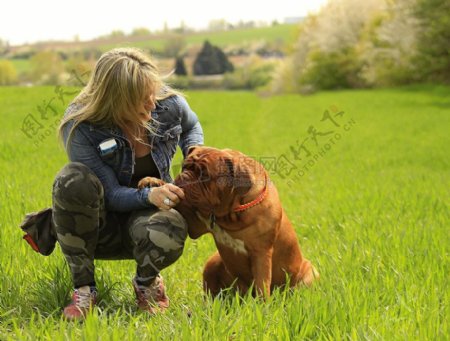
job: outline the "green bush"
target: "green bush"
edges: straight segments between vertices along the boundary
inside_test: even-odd
[[[0,85],[9,85],[16,84],[17,82],[17,72],[12,62],[8,60],[0,60]]]
[[[31,59],[31,77],[33,82],[40,84],[59,84],[61,75],[64,71],[64,65],[59,54],[53,51],[43,51],[34,55]]]
[[[224,83],[223,85],[224,75],[216,75],[196,76],[192,77],[188,76],[180,76],[172,75],[167,82],[175,88],[182,89],[187,89],[191,90],[198,89],[224,89]]]
[[[351,88],[355,88],[364,86],[364,82],[360,76],[362,65],[353,49],[341,49],[343,50],[326,53],[318,50],[312,51],[309,56],[308,65],[298,81],[302,85],[308,85],[318,89],[330,89]]]
[[[189,79],[189,88],[192,89],[223,89],[224,87],[223,82],[224,76],[222,75],[207,75],[205,76],[199,76],[193,77]]]
[[[417,0],[416,15],[420,22],[420,26],[418,44],[418,49],[419,55],[416,61],[419,66],[418,70],[423,79],[427,81],[435,81],[445,83],[450,83],[450,13],[450,4],[448,0]]]
[[[186,76],[182,76],[174,75],[168,80],[168,83],[172,86],[177,89],[187,89],[190,87],[191,81],[190,77]]]
[[[250,61],[243,66],[237,69],[232,73],[226,73],[223,82],[223,86],[228,89],[246,89],[251,90],[260,88],[265,86],[270,83],[275,67],[275,63],[265,63],[255,58],[251,58]]]

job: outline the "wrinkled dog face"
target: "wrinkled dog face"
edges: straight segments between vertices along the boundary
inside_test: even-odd
[[[251,179],[247,169],[243,165],[239,165],[240,153],[229,150],[223,150],[207,147],[194,147],[190,149],[188,156],[183,164],[182,172],[175,181],[175,184],[183,188],[186,196],[186,201],[204,215],[207,215],[214,211],[217,215],[220,212],[226,213],[233,200],[236,195],[244,195],[251,187]]]

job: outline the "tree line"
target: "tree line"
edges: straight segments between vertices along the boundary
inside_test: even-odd
[[[285,92],[306,93],[324,89],[358,88],[392,86],[415,83],[450,83],[450,0],[330,0],[320,12],[309,16],[298,25],[297,37],[291,46],[275,62],[268,62],[265,54],[257,55],[237,54],[247,60],[236,68],[227,58],[236,54],[229,49],[224,51],[208,42],[204,43],[203,48],[197,53],[192,69],[188,70],[183,59],[186,42],[179,36],[167,40],[163,50],[165,58],[173,58],[173,66],[181,86],[186,87],[192,85],[190,75],[226,74],[219,87],[253,89],[270,85],[270,91],[277,93]],[[35,84],[51,84],[60,82],[61,73],[76,70],[80,73],[89,71],[101,52],[93,49],[67,54],[63,52],[44,51],[22,57],[30,61],[31,70],[27,77]],[[0,60],[0,84],[10,84],[25,83],[9,60]],[[135,34],[149,34],[144,30],[136,30]],[[6,43],[0,41],[0,49],[8,47]]]
[[[392,86],[414,83],[431,82],[450,83],[450,2],[446,0],[331,0],[318,14],[309,16],[299,27],[298,37],[292,49],[292,53],[276,74],[273,86],[274,92],[309,92],[321,89],[356,88],[369,87]]]
[[[100,53],[95,53],[91,55],[87,55],[82,53],[76,53],[70,56],[62,55],[54,51],[46,50],[32,55],[29,59],[30,65],[30,70],[25,80],[37,84],[59,84],[64,83],[62,78],[74,72],[77,74],[84,74],[90,72],[95,61],[100,57]],[[198,53],[192,66],[192,71],[188,72],[187,68],[184,62],[184,58],[180,48],[174,49],[173,54],[174,58],[174,74],[178,76],[187,76],[191,74],[195,76],[212,75],[221,75],[228,72],[233,72],[234,67],[223,50],[216,46],[212,45],[209,41],[205,41],[202,48]],[[0,60],[0,85],[5,85],[14,84],[19,82],[17,73],[13,63],[8,60]]]

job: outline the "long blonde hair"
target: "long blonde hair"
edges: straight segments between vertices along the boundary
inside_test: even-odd
[[[143,122],[139,115],[139,110],[153,92],[156,96],[157,101],[180,93],[164,83],[154,62],[140,50],[135,48],[117,48],[104,53],[98,60],[88,83],[74,100],[73,103],[77,104],[77,108],[62,119],[58,129],[58,134],[61,139],[63,128],[70,120],[74,120],[74,124],[69,132],[66,147],[74,130],[80,123],[85,121],[102,126],[128,127],[136,140],[140,140],[138,133],[142,128],[153,133],[151,125]]]

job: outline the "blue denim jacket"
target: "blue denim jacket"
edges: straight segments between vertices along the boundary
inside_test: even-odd
[[[128,187],[134,171],[135,157],[134,153],[127,138],[119,127],[106,128],[86,122],[81,122],[74,130],[66,150],[70,161],[83,163],[95,173],[103,185],[106,209],[112,211],[129,211],[153,206],[148,202],[148,196],[151,189],[147,188],[140,190]],[[176,95],[157,102],[156,108],[152,113],[152,122],[157,134],[149,134],[148,139],[152,147],[151,154],[158,169],[162,180],[169,182],[173,181],[170,175],[170,166],[178,144],[185,158],[190,146],[203,144],[203,131],[196,115],[190,108],[187,102],[183,97]],[[104,156],[100,151],[99,145],[112,138],[115,142],[113,148]],[[66,146],[69,132],[74,123],[73,119],[63,127],[63,139]],[[76,110],[77,105],[73,103],[66,109],[65,116]]]

